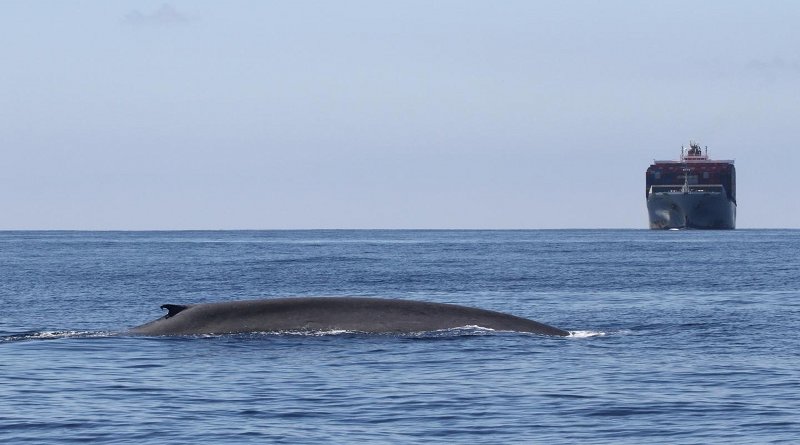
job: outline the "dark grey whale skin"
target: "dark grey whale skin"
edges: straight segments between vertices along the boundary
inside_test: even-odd
[[[369,333],[403,333],[431,331],[468,326],[477,326],[496,330],[521,332],[557,336],[568,336],[569,332],[531,320],[498,312],[450,304],[391,299],[351,297],[298,297],[195,304],[186,306],[163,305],[170,312],[163,317],[131,329],[128,333],[154,336],[267,332],[325,331],[341,330]]]

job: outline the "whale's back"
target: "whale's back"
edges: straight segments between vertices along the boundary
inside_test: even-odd
[[[497,330],[527,332],[550,335],[569,335],[566,331],[531,320],[503,313],[457,305],[392,299],[345,297],[301,297],[198,304],[185,306],[177,305],[163,305],[170,312],[163,317],[132,329],[132,333],[150,335],[185,335],[215,333],[318,331],[342,330],[370,333],[386,333],[421,332],[469,326],[478,326]]]

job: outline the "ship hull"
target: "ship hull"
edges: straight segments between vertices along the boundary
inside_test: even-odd
[[[736,204],[723,193],[706,193],[698,192],[694,193],[673,192],[669,193],[651,193],[647,201],[650,229],[713,229],[726,230],[735,229],[736,211]]]

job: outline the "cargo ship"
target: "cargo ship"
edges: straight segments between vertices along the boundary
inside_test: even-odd
[[[704,153],[699,145],[692,141],[687,149],[681,146],[681,155],[678,161],[656,161],[646,170],[646,198],[649,217],[649,225],[651,229],[734,229],[736,220],[736,190],[734,160],[709,160],[707,146]]]

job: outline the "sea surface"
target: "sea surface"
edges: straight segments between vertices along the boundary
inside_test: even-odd
[[[231,231],[129,232],[0,232],[0,444],[323,443],[631,443],[799,443],[800,432],[800,230],[671,231],[627,230],[547,230],[539,231]],[[395,335],[371,335],[353,332],[267,333],[178,337],[129,336],[125,330],[161,316],[160,305],[290,296],[346,296],[395,298],[460,304],[511,313],[572,331],[571,337],[551,337],[474,328]]]

